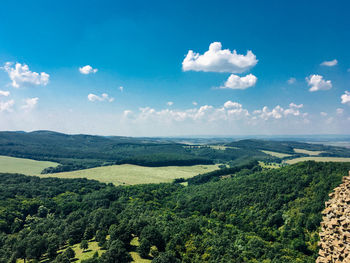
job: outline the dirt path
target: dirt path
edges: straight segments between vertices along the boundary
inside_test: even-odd
[[[340,262],[350,263],[350,170],[349,172],[349,176],[343,177],[343,183],[334,189],[334,191],[329,195],[331,199],[325,203],[326,207],[322,213],[323,215],[323,220],[321,224],[320,240],[319,244],[320,248],[318,257],[315,263]]]

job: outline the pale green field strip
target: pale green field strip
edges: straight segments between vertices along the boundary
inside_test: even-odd
[[[262,150],[260,150],[264,153],[278,158],[282,158],[286,157],[291,156],[290,154],[286,154],[277,152]]]
[[[106,183],[112,183],[116,185],[120,185],[123,184],[128,185],[169,182],[171,182],[177,178],[189,178],[199,174],[209,172],[218,169],[218,165],[206,165],[184,166],[151,167],[147,167],[127,164],[122,165],[118,165],[99,167],[89,169],[51,174],[39,174],[40,177],[76,178],[84,178],[97,180]]]
[[[299,149],[295,148],[294,149],[293,148],[294,152],[299,153],[307,154],[311,156],[313,156],[320,155],[318,154],[325,152],[323,151],[312,151],[303,149]]]
[[[336,157],[299,157],[301,158],[297,158],[284,161],[289,164],[294,164],[299,162],[312,160],[318,162],[350,162],[350,158]]]
[[[30,159],[20,158],[11,157],[7,156],[0,156],[0,172],[3,173],[19,173],[27,175],[35,175],[40,174],[43,169],[50,167],[55,167],[59,164],[57,163],[46,161],[38,161]]]

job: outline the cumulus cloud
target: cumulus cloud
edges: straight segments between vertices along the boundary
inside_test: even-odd
[[[224,86],[221,86],[220,89],[246,89],[255,85],[257,81],[257,77],[251,74],[249,74],[243,77],[239,77],[238,75],[231,74],[224,84]]]
[[[303,108],[303,104],[298,105],[294,103],[290,103],[288,108],[286,109],[285,109],[278,105],[275,107],[270,111],[268,107],[264,106],[261,110],[254,110],[253,114],[264,120],[273,119],[280,119],[284,116],[292,115],[293,116],[307,116],[301,114],[300,109]]]
[[[93,102],[98,101],[104,101],[113,102],[114,100],[114,98],[109,97],[109,95],[105,93],[104,93],[100,96],[90,93],[89,95],[88,93],[88,97],[87,95],[89,101]]]
[[[217,72],[240,73],[244,72],[248,70],[256,65],[258,61],[252,51],[247,51],[246,55],[237,54],[236,50],[231,51],[228,49],[222,49],[222,44],[219,42],[214,42],[209,45],[209,50],[202,55],[191,50],[189,50],[185,58],[182,63],[183,71],[192,71]]]
[[[3,68],[8,74],[8,75],[12,82],[11,84],[14,88],[18,88],[23,85],[27,84],[36,85],[40,85],[45,86],[48,84],[50,75],[44,72],[39,73],[30,71],[28,65],[19,63],[16,63],[13,67],[13,63],[9,62],[6,62]]]
[[[167,102],[168,107],[169,106],[172,106],[174,103],[171,101]]]
[[[198,104],[196,101],[194,101],[191,103],[195,106],[199,105]]]
[[[324,80],[322,75],[311,75],[308,77],[306,77],[306,81],[311,88],[308,90],[311,92],[322,90],[328,90],[332,88],[332,84],[330,80]]]
[[[326,66],[331,67],[337,65],[338,63],[337,59],[336,59],[329,61],[325,61],[320,64],[322,66]]]
[[[342,108],[337,108],[336,111],[337,116],[338,115],[342,115],[344,113],[344,109]]]
[[[28,98],[24,100],[25,102],[25,104],[20,108],[26,111],[30,111],[30,110],[34,109],[37,104],[39,99],[38,97],[33,97],[35,98]]]
[[[10,101],[6,101],[4,102],[0,101],[0,112],[2,112],[6,111],[11,112],[13,109],[12,108],[14,104],[14,100],[8,100]]]
[[[124,89],[124,87],[122,86],[120,86],[119,89],[122,93]]]
[[[287,81],[288,85],[289,83],[290,85],[295,83],[296,82],[296,78],[292,77],[288,79]]]
[[[341,97],[341,103],[344,104],[350,104],[350,93],[349,91],[345,91],[345,92]]]
[[[11,92],[7,91],[0,90],[0,96],[5,96],[6,97],[10,95],[10,93]]]
[[[278,120],[290,116],[296,118],[305,119],[307,115],[306,113],[301,113],[300,111],[303,106],[302,104],[299,105],[292,103],[285,109],[278,105],[271,110],[270,110],[265,106],[260,110],[256,110],[251,113],[246,109],[240,103],[232,101],[227,101],[221,106],[215,107],[211,105],[204,105],[197,108],[193,108],[182,110],[164,109],[158,111],[150,107],[139,108],[139,111],[134,113],[128,110],[124,111],[123,116],[127,118],[132,119],[136,122],[153,123],[158,122],[162,123],[181,122],[186,122],[186,121],[198,123],[217,123],[221,121],[224,121],[229,123],[233,121],[242,121],[248,123],[259,121],[265,122],[270,119]]]
[[[91,65],[87,65],[79,68],[80,73],[86,75],[92,73],[96,73],[98,70],[99,69],[95,69],[90,66]]]
[[[324,117],[328,116],[329,115],[325,112],[320,112],[320,115]]]

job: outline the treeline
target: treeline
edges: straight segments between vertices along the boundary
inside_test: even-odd
[[[275,263],[314,262],[316,257],[319,226],[321,219],[321,212],[331,190],[339,184],[350,168],[350,164],[305,162],[277,169],[265,171],[255,171],[253,166],[241,167],[230,171],[231,177],[219,176],[220,180],[197,184],[190,184],[186,188],[179,184],[161,184],[155,185],[121,186],[117,187],[83,179],[43,179],[18,175],[0,174],[0,262],[14,262],[18,259],[35,260],[47,259],[51,262],[69,262],[71,254],[68,248],[74,244],[93,238],[97,241],[103,250],[103,254],[84,262],[96,263],[109,262],[130,262],[131,239],[139,236],[140,245],[137,249],[141,256],[149,258],[156,262],[268,262]]]
[[[210,172],[198,175],[187,179],[188,184],[191,185],[196,185],[206,183],[210,181],[216,181],[220,179],[220,177],[229,175],[233,175],[243,170],[246,170],[243,172],[247,173],[251,173],[259,171],[261,171],[261,167],[258,162],[259,161],[253,161],[246,164],[228,168],[224,168]]]

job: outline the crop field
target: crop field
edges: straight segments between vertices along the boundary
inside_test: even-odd
[[[184,166],[151,167],[147,167],[134,165],[125,164],[123,165],[118,165],[99,167],[89,169],[51,174],[40,174],[39,177],[78,178],[84,178],[97,180],[106,183],[112,183],[116,185],[128,185],[171,182],[177,178],[189,178],[199,174],[209,172],[218,169],[218,165],[206,165]]]
[[[299,162],[312,160],[318,162],[350,162],[350,158],[336,157],[299,157],[301,158],[297,158],[284,161],[289,164],[294,164]]]
[[[42,170],[48,167],[55,167],[59,164],[57,163],[45,161],[39,161],[28,159],[11,157],[7,156],[0,156],[0,172],[3,173],[19,173],[27,175],[35,175],[40,174]]]
[[[296,148],[295,147],[294,152],[298,153],[307,154],[311,156],[313,156],[320,155],[318,154],[325,152],[323,151],[314,151],[302,149],[298,149]]]
[[[270,155],[275,157],[282,158],[287,157],[292,155],[288,154],[276,152],[264,150],[260,150],[263,152]]]

